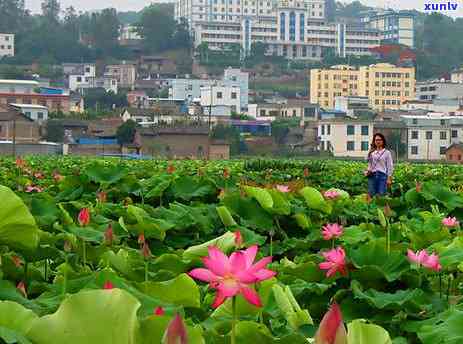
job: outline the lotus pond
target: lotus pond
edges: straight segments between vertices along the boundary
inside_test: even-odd
[[[275,160],[197,161],[135,161],[33,157],[24,159],[0,159],[0,343],[67,344],[229,343],[404,344],[463,344],[463,240],[460,223],[463,218],[463,170],[457,165],[424,165],[398,164],[389,197],[370,200],[366,195],[366,180],[361,174],[366,165],[360,162]]]

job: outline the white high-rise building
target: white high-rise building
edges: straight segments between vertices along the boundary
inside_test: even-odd
[[[4,56],[6,56],[13,57],[15,53],[15,49],[14,44],[15,36],[14,34],[4,33],[0,33],[0,58]]]
[[[282,56],[291,59],[305,59],[320,60],[324,48],[332,48],[338,56],[355,55],[370,55],[369,49],[380,45],[382,35],[380,30],[359,21],[357,24],[333,23],[327,22],[325,14],[325,0],[177,0],[175,10],[175,19],[186,18],[193,36],[195,47],[205,42],[210,49],[223,49],[235,44],[240,46],[243,55],[248,55],[254,42],[261,42],[267,45],[267,53]]]

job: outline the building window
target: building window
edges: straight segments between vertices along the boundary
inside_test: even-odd
[[[440,120],[440,125],[443,126],[445,126],[445,120],[443,119]]]
[[[445,131],[441,131],[440,134],[440,139],[442,140],[446,140],[447,138],[447,132]]]
[[[411,134],[411,139],[418,139],[418,131],[412,131]]]
[[[236,92],[232,92],[231,95],[231,99],[237,99],[237,93]]]
[[[369,149],[369,142],[367,141],[362,141],[361,144],[361,150],[364,151],[368,151]]]
[[[440,146],[440,155],[445,155],[446,153],[446,151],[447,147],[445,146]]]
[[[456,130],[452,130],[451,133],[451,137],[453,138],[457,138],[458,136],[458,131]]]
[[[369,127],[365,125],[362,125],[361,128],[361,135],[364,136],[368,136],[369,134]]]
[[[31,116],[31,112],[30,111],[26,111],[24,114],[28,117],[30,118]]]
[[[418,155],[418,146],[412,146],[411,149],[411,154],[414,155]]]
[[[354,151],[355,149],[355,142],[353,141],[347,141],[347,151]]]
[[[321,135],[325,135],[325,125],[322,125],[321,128]]]
[[[426,131],[426,139],[428,140],[432,140],[432,131]]]
[[[217,92],[216,96],[218,100],[219,99],[222,99],[222,92]]]
[[[461,161],[462,160],[462,156],[460,153],[458,156],[458,161]],[[1,127],[0,129],[1,131]]]
[[[266,116],[266,110],[265,109],[261,109],[260,112],[260,116]]]
[[[347,125],[347,135],[354,135],[355,133],[355,126],[353,125]]]
[[[418,125],[418,119],[412,119],[412,124],[416,125],[417,123]]]
[[[296,110],[293,110],[292,112],[292,116],[295,117],[296,117]]]
[[[327,135],[331,135],[331,126],[329,123],[327,126]]]
[[[77,82],[82,82],[82,77],[78,77],[76,78]]]
[[[37,114],[37,118],[40,120],[44,118],[44,116],[43,112],[38,112]]]

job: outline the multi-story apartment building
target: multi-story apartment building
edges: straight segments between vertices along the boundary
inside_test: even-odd
[[[324,108],[335,108],[335,97],[348,96],[359,96],[359,83],[358,81],[360,73],[353,67],[345,65],[337,65],[331,67],[328,69],[312,69],[310,72],[310,101],[313,103],[317,103]]]
[[[211,49],[223,49],[232,44],[239,45],[244,55],[249,54],[252,44],[256,42],[262,42],[266,44],[268,54],[273,54],[292,59],[320,59],[324,48],[333,49],[339,56],[354,55],[365,55],[370,54],[369,49],[380,45],[381,35],[380,31],[360,22],[352,24],[338,23],[328,23],[325,18],[325,0],[179,0],[176,2],[175,15],[176,19],[186,18],[193,36],[195,47],[206,42]]]
[[[448,116],[444,114],[434,113],[423,116],[405,115],[400,117],[405,123],[407,129],[408,145],[408,151],[407,155],[409,160],[444,160],[447,148],[452,144],[458,143],[462,142],[463,136],[463,117],[457,116]]]
[[[414,14],[408,11],[397,11],[388,10],[380,12],[375,11],[362,18],[362,22],[368,27],[380,31],[381,44],[400,44],[405,45],[411,48],[414,48]]]
[[[391,64],[383,63],[373,65],[359,67],[360,76],[359,81],[359,95],[370,97],[369,98],[370,107],[378,110],[391,109],[400,109],[400,105],[405,101],[415,99],[415,69],[412,67],[397,67]]]
[[[241,109],[240,92],[240,88],[236,86],[215,86],[211,85],[206,87],[201,88],[200,93],[200,103],[203,108],[205,113],[209,113],[208,110],[209,108],[226,107],[230,109],[230,113],[235,113]]]
[[[69,65],[67,66],[70,73],[68,77],[68,86],[71,91],[76,91],[83,92],[84,89],[97,88],[104,88],[107,92],[111,91],[117,94],[118,90],[118,82],[116,78],[110,75],[105,75],[102,77],[97,77],[95,64],[77,64],[75,65]]]
[[[329,151],[336,157],[355,157],[359,158],[366,157],[368,153],[373,135],[373,121],[357,120],[342,118],[335,118],[331,119],[319,120],[318,131],[318,135],[319,149],[323,151]]]
[[[399,109],[401,104],[407,100],[411,100],[415,98],[415,75],[414,68],[404,67],[397,67],[391,64],[382,63],[373,65],[360,67],[359,69],[349,66],[344,65],[334,66],[328,69],[312,69],[310,73],[310,91],[311,101],[325,108],[334,108],[336,97],[344,97],[355,96],[368,97],[370,107],[377,110],[390,109]]]
[[[435,99],[456,99],[463,98],[463,83],[456,82],[452,82],[440,81],[435,81],[418,82],[416,85],[416,98],[419,100],[429,100],[433,101]]]
[[[169,98],[174,99],[180,99],[190,101],[201,98],[201,88],[212,86],[217,87],[238,87],[240,90],[240,108],[236,109],[239,111],[247,112],[248,106],[249,80],[248,73],[243,72],[239,69],[228,68],[224,70],[224,76],[221,80],[205,79],[169,79]]]
[[[69,94],[60,89],[48,88],[40,88],[38,81],[26,80],[0,80],[0,104],[28,104],[46,106],[50,112],[61,111],[68,114],[70,107],[70,98]]]
[[[13,57],[15,53],[15,36],[14,34],[4,33],[0,33],[0,58],[4,56],[11,57]]]
[[[127,63],[123,62],[122,64],[112,65],[106,65],[104,75],[110,78],[116,79],[119,87],[127,88],[131,88],[134,86],[136,78],[136,68],[135,64]]]

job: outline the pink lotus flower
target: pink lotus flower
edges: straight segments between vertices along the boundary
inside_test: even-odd
[[[343,276],[347,275],[345,256],[345,252],[342,247],[339,247],[323,253],[322,254],[326,261],[319,264],[319,268],[322,270],[327,270],[326,275],[328,278],[336,274],[336,272],[340,272]]]
[[[25,192],[28,193],[36,192],[39,193],[43,192],[43,189],[37,186],[34,186],[28,185],[26,188]]]
[[[159,306],[155,308],[153,314],[157,316],[161,316],[165,315],[165,312],[163,308]]]
[[[460,224],[459,223],[455,217],[447,217],[442,220],[442,224],[447,227],[450,228],[456,227]]]
[[[15,163],[18,168],[22,168],[26,166],[26,164],[25,160],[24,160],[20,158],[16,158]]]
[[[276,185],[276,189],[281,192],[283,193],[287,193],[291,191],[290,190],[289,186],[285,185]]]
[[[109,224],[104,234],[105,240],[105,241],[107,244],[107,245],[111,246],[115,238],[111,223]]]
[[[230,178],[230,173],[229,169],[225,168],[223,171],[223,175],[224,179],[226,179]]]
[[[240,231],[238,229],[235,233],[234,231],[235,241],[235,245],[238,249],[242,247],[243,243],[243,238]]]
[[[338,224],[328,224],[324,226],[323,227],[322,231],[323,239],[326,240],[330,240],[334,238],[339,238],[343,233],[343,226],[342,226]]]
[[[171,164],[169,164],[167,168],[167,173],[170,174],[174,173],[176,169],[175,166],[174,166]]]
[[[110,290],[114,288],[114,286],[111,281],[106,281],[103,286],[103,289],[108,290]]]
[[[78,221],[81,226],[87,226],[90,222],[90,212],[88,208],[83,208],[79,213],[78,217]]]
[[[432,270],[437,271],[441,271],[442,267],[439,262],[439,257],[434,252],[430,255],[424,250],[417,251],[415,254],[410,248],[407,252],[408,259],[412,262],[417,264],[419,266],[423,266]]]
[[[39,172],[35,172],[37,173],[34,173],[34,177],[38,179],[43,179],[44,177],[43,173]]]
[[[16,287],[18,291],[22,293],[25,298],[27,298],[27,295],[25,283],[22,281],[18,283]]]
[[[212,246],[208,248],[208,257],[203,258],[203,262],[207,269],[203,268],[198,268],[193,270],[188,274],[193,278],[210,283],[210,287],[217,290],[217,293],[214,301],[212,307],[216,308],[222,304],[226,298],[231,298],[241,293],[248,302],[258,307],[262,306],[259,296],[255,290],[250,287],[251,284],[269,279],[275,276],[276,272],[264,268],[271,262],[272,257],[265,257],[253,265],[258,249],[257,245],[254,245],[245,250],[234,252],[228,257],[216,247]]]
[[[181,317],[177,313],[174,318],[169,324],[164,334],[161,344],[188,344],[188,338],[186,328]]]
[[[337,304],[333,302],[328,312],[324,316],[320,324],[315,337],[315,344],[347,344],[347,333],[343,322],[341,310]]]
[[[143,244],[141,251],[142,255],[145,259],[147,259],[151,257],[151,253],[148,243],[145,241]]]
[[[327,199],[334,200],[340,197],[340,194],[335,190],[329,190],[324,192],[324,197]]]
[[[145,238],[144,233],[140,233],[138,237],[138,244],[142,245],[143,244],[145,243]]]

